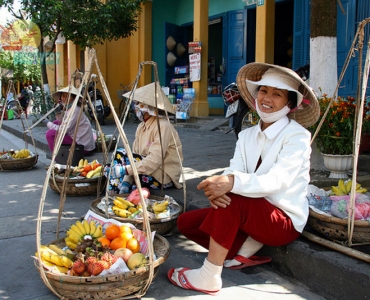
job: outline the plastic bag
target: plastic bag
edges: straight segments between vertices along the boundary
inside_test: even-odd
[[[355,195],[354,220],[370,220],[370,193],[362,194],[358,193]],[[348,217],[348,212],[350,208],[350,195],[346,195],[342,196],[329,196],[332,200],[332,204],[330,210],[330,212],[333,216],[344,219]]]
[[[332,201],[330,197],[328,196],[322,196],[311,194],[309,195],[307,195],[307,197],[309,205],[318,209],[325,212],[329,212],[332,204]]]

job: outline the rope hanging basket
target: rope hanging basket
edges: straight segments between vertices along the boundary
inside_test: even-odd
[[[45,271],[46,276],[53,289],[65,299],[69,299],[73,300],[78,299],[120,299],[124,297],[138,292],[146,285],[149,274],[149,267],[141,267],[141,268],[115,275],[97,276],[89,277],[71,276],[63,274],[57,274],[49,271]],[[157,259],[153,262],[154,266],[154,277],[156,276],[159,266],[166,261],[170,253],[170,247],[168,241],[164,238],[158,235],[156,235],[153,242],[154,250]],[[51,243],[63,248],[65,246],[64,239],[59,239]],[[35,261],[34,263],[39,272],[40,271],[38,263]]]
[[[151,230],[156,232],[157,234],[166,236],[167,235],[171,235],[176,227],[177,219],[179,215],[183,212],[183,207],[177,203],[177,210],[175,214],[171,215],[170,219],[166,218],[166,219],[149,219]],[[131,223],[137,228],[143,230],[143,219],[135,219],[119,217],[113,213],[109,213],[108,217],[124,223]],[[102,197],[93,201],[90,206],[90,210],[103,217],[107,218],[107,216],[102,209],[98,207],[104,197]],[[163,201],[164,197],[155,196],[150,194],[150,199],[158,201]],[[127,194],[121,194],[116,196],[125,198],[129,195]]]
[[[105,187],[106,183],[106,177],[101,177],[94,178],[72,179],[66,179],[66,185],[67,183],[66,191],[66,195],[71,196],[89,196],[96,195],[98,190],[99,194],[101,194]],[[64,177],[56,175],[52,173],[49,179],[49,185],[52,190],[59,194],[61,193],[64,180]],[[100,184],[98,183],[100,179]],[[99,186],[99,191],[98,189]]]
[[[322,214],[314,212],[310,207],[308,223],[314,230],[328,238],[340,241],[348,241],[348,220]],[[354,222],[354,227],[352,240],[356,243],[370,243],[370,221],[364,221],[358,220]]]
[[[29,169],[33,167],[37,163],[38,159],[38,155],[36,154],[32,156],[33,157],[18,159],[0,159],[0,170],[8,170],[6,171],[13,170],[20,170]]]

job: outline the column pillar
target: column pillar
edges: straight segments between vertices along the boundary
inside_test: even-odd
[[[201,64],[201,80],[199,81],[192,82],[192,86],[195,88],[196,96],[192,108],[191,112],[192,116],[209,116],[209,109],[207,88],[208,86],[208,8],[209,0],[194,0],[194,32],[193,41],[202,41]]]
[[[274,63],[274,42],[275,20],[275,0],[257,0],[256,19],[256,54],[255,61],[257,62]]]

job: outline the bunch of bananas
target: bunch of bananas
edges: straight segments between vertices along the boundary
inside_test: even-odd
[[[51,244],[49,246],[43,245],[40,246],[40,253],[36,252],[35,256],[39,258],[46,267],[58,269],[57,270],[61,273],[67,274],[69,268],[71,268],[73,264],[73,260],[70,258],[75,256],[70,250],[65,251],[60,248],[57,245]]]
[[[31,157],[31,154],[29,150],[27,149],[23,149],[19,150],[16,150],[11,154],[13,158],[18,159],[26,158]]]
[[[337,196],[347,195],[351,193],[352,185],[352,180],[350,179],[346,182],[345,183],[343,179],[340,179],[338,182],[338,186],[332,186],[331,189],[331,194]],[[366,193],[367,191],[367,189],[362,187],[361,184],[357,183],[356,184],[356,193]]]
[[[86,159],[80,159],[78,165],[79,168],[86,166],[88,164],[88,160]]]
[[[159,214],[165,211],[167,208],[169,204],[169,201],[167,200],[159,202],[155,202],[152,206],[153,211],[155,214]]]
[[[102,226],[101,224],[97,225],[94,221],[87,222],[87,220],[83,220],[82,222],[78,221],[74,224],[72,224],[70,228],[67,232],[67,234],[65,238],[65,242],[68,247],[73,250],[77,247],[78,244],[84,240],[86,236],[92,238],[90,239],[97,238],[103,236],[102,230]]]
[[[127,218],[131,216],[131,214],[135,213],[140,207],[134,205],[134,204],[127,200],[121,197],[115,197],[113,201],[112,211],[118,216],[125,218]]]

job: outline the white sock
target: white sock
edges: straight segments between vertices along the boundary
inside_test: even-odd
[[[246,240],[242,245],[237,254],[243,256],[247,258],[251,257],[255,253],[262,248],[263,244],[255,240],[249,236]],[[230,259],[232,260],[225,260],[224,265],[226,267],[237,266],[241,264],[240,262],[234,259]]]
[[[203,265],[200,269],[193,269],[185,271],[184,274],[191,285],[198,289],[209,291],[217,291],[221,289],[222,285],[221,273],[222,273],[223,266],[218,266],[210,263],[206,258]],[[180,287],[181,285],[178,278],[178,272],[183,268],[177,268],[172,275],[172,278]]]

